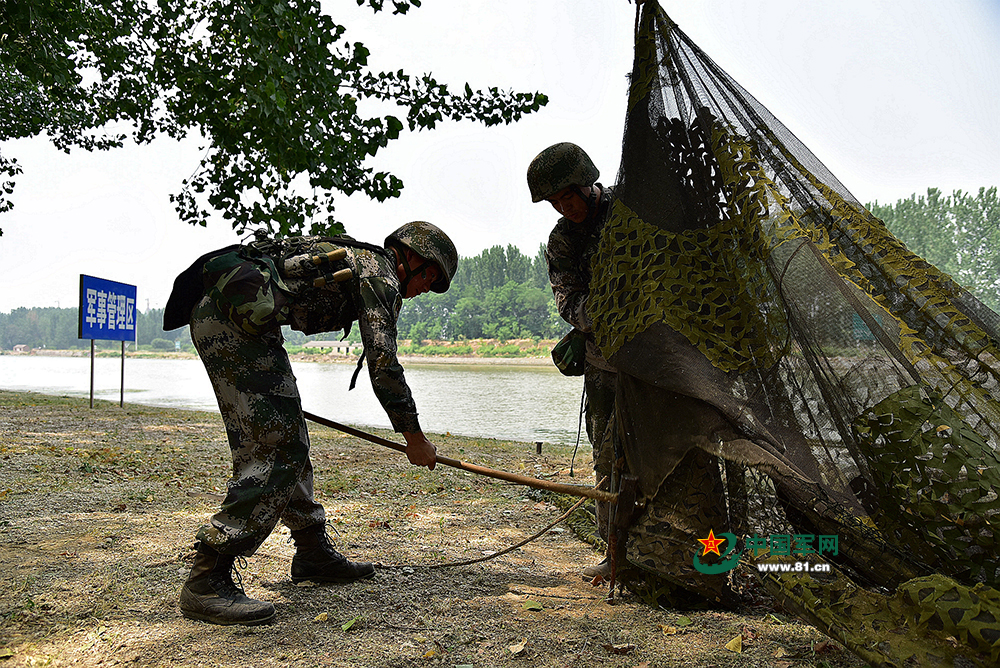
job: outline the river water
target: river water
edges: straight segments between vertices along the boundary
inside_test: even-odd
[[[564,377],[552,366],[406,363],[406,377],[416,401],[422,427],[427,432],[532,442],[571,444],[576,443],[583,377]],[[355,390],[347,391],[355,364],[292,362],[305,410],[345,424],[390,428],[390,424],[372,390],[366,369],[361,371]],[[217,404],[207,374],[199,360],[145,359],[125,359],[125,403],[217,412]],[[1,355],[0,360],[0,389],[89,397],[91,361],[89,357],[56,357],[29,355]],[[121,358],[99,358],[95,360],[94,398],[119,402],[121,389]],[[588,443],[584,433],[580,442]]]

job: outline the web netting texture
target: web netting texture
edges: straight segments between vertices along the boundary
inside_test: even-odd
[[[694,448],[715,458],[700,467],[718,469],[698,486],[724,490],[724,502],[699,511],[717,524],[721,512],[737,535],[776,533],[839,536],[839,554],[829,556],[852,585],[886,593],[915,578],[943,575],[956,587],[996,587],[1000,581],[996,522],[1000,520],[1000,432],[1000,318],[947,275],[911,252],[870,214],[793,134],[705,54],[650,0],[639,18],[621,165],[610,214],[594,262],[589,307],[600,351],[620,369],[618,432],[622,451],[649,502],[630,543],[628,559],[689,585],[672,564],[689,559],[705,521],[684,522],[699,514],[678,503],[676,481],[690,479],[685,458]],[[989,630],[979,643],[997,657]]]

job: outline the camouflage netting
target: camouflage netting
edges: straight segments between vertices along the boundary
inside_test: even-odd
[[[993,525],[1000,517],[998,442],[1000,425],[1000,317],[942,272],[906,249],[782,124],[693,44],[652,0],[644,3],[638,25],[622,161],[612,209],[594,263],[589,308],[601,352],[620,369],[616,422],[620,454],[639,481],[647,506],[630,533],[626,558],[637,567],[724,604],[728,595],[725,576],[694,572],[691,558],[710,527],[717,533],[839,537],[839,553],[809,556],[834,561],[835,578],[768,575],[767,590],[869,661],[886,665],[958,655],[992,666],[1000,654],[1000,557]],[[906,627],[906,644],[889,631]],[[753,551],[744,551],[744,563],[753,563]]]

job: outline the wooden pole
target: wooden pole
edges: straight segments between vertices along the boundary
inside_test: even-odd
[[[539,489],[615,503],[619,495],[589,487],[557,483],[480,466],[437,455],[436,459],[437,463],[456,468],[479,475],[503,480]],[[304,417],[314,422],[380,445],[405,453],[406,447],[400,444],[304,411]]]

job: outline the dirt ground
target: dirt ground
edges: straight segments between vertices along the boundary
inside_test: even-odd
[[[552,501],[526,488],[444,467],[431,472],[410,467],[399,453],[314,425],[311,429],[318,498],[325,504],[338,548],[352,558],[380,564],[374,579],[345,586],[294,586],[287,575],[293,549],[286,529],[278,528],[241,572],[248,595],[274,603],[277,620],[261,627],[218,627],[182,618],[176,600],[189,566],[194,532],[217,507],[231,467],[219,415],[100,402],[91,410],[87,400],[0,391],[0,668],[27,666],[444,666],[448,667],[555,666],[565,667],[756,666],[841,668],[865,665],[814,629],[766,605],[735,612],[658,610],[625,591],[609,605],[607,585],[583,581],[578,571],[601,556],[563,523],[510,554],[472,565],[446,566],[501,551],[542,530],[564,512]],[[577,484],[593,484],[579,454],[575,479],[567,475],[573,448],[546,444],[539,456],[533,444],[443,436],[433,437],[442,455],[490,467]]]

